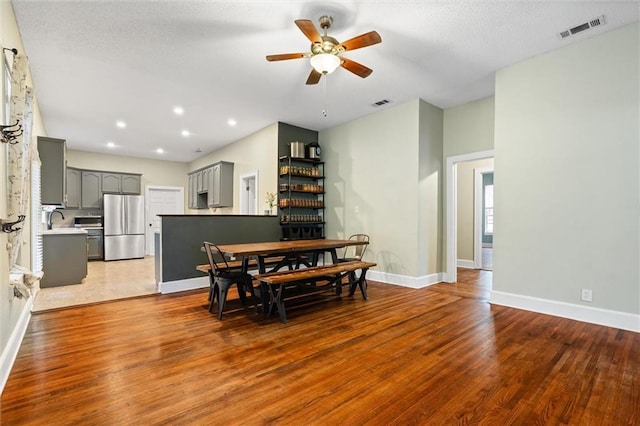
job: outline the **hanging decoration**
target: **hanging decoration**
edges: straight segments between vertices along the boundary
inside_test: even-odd
[[[23,241],[23,227],[16,227],[17,224],[23,222],[26,216],[29,204],[30,188],[30,175],[32,158],[37,158],[37,145],[33,143],[32,129],[33,125],[33,89],[27,86],[27,74],[28,64],[26,56],[17,54],[13,49],[14,56],[11,71],[10,123],[15,123],[0,129],[2,141],[8,143],[7,174],[7,209],[8,217],[17,219],[2,220],[2,230],[10,233],[7,247],[12,273],[23,278],[19,280],[10,280],[9,285],[13,287],[14,295],[20,298],[30,298],[32,285],[40,278],[24,267],[18,264],[18,257]]]

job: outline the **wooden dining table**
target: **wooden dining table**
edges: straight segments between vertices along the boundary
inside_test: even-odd
[[[275,272],[285,267],[290,270],[297,269],[301,266],[312,267],[317,267],[320,254],[330,253],[332,263],[336,265],[339,261],[336,249],[369,243],[365,241],[332,239],[310,239],[308,240],[292,240],[265,242],[227,244],[217,245],[218,250],[225,256],[234,259],[239,258],[242,262],[242,271],[247,272],[250,259],[255,258],[260,275],[266,273],[266,263],[271,269],[267,272]],[[272,307],[263,298],[263,312],[271,312]],[[268,289],[265,284],[261,282],[261,294],[267,294]],[[280,258],[276,263],[268,262],[268,258]]]
[[[337,249],[357,245],[368,244],[368,242],[353,240],[329,239],[310,239],[306,240],[294,240],[216,245],[218,249],[225,255],[231,258],[240,258],[246,266],[249,259],[253,257],[257,259],[259,273],[266,273],[265,260],[271,257],[282,256],[282,260],[272,267],[271,271],[276,271],[285,266],[290,268],[296,266],[302,265],[309,266],[316,266],[318,261],[319,255],[327,252],[330,253],[332,263],[338,263]]]

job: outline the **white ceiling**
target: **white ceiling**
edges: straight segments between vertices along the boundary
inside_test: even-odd
[[[12,0],[31,69],[48,136],[65,138],[70,149],[188,162],[278,121],[320,131],[418,97],[445,109],[494,94],[494,71],[520,61],[640,20],[639,1],[469,1],[359,1],[339,2],[263,1],[40,1]],[[309,51],[310,44],[293,22],[296,18],[316,21],[323,14],[332,15],[335,23],[328,33],[341,41],[375,29],[382,36],[382,43],[343,55],[375,70],[364,80],[341,68],[315,86],[304,85],[311,68],[307,59],[267,62],[265,55]],[[561,40],[557,33],[604,14],[607,24]],[[185,113],[181,118],[172,112],[175,105],[183,106]],[[391,103],[375,109],[371,104],[386,98]],[[115,128],[117,119],[128,123],[125,129]],[[193,133],[188,139],[179,135],[184,128]],[[238,121],[234,128],[226,124],[230,117]],[[108,149],[107,141],[115,142],[116,148]],[[166,150],[162,155],[155,153],[157,147]],[[322,115],[326,101],[327,115]]]

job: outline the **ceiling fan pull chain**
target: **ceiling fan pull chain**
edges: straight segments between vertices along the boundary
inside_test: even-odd
[[[327,82],[328,78],[327,77],[329,76],[325,76],[325,77],[323,80],[323,93],[322,98],[323,96],[322,105],[322,113],[324,117],[327,117],[326,102]]]

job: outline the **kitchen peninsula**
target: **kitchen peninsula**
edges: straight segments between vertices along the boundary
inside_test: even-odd
[[[201,273],[195,270],[195,266],[206,262],[205,254],[201,251],[204,241],[209,241],[215,244],[225,244],[255,242],[278,241],[281,237],[281,230],[278,216],[237,215],[160,215],[161,221],[161,231],[155,234],[155,273],[158,290],[162,293],[168,293],[206,287],[209,285],[208,278]]]

